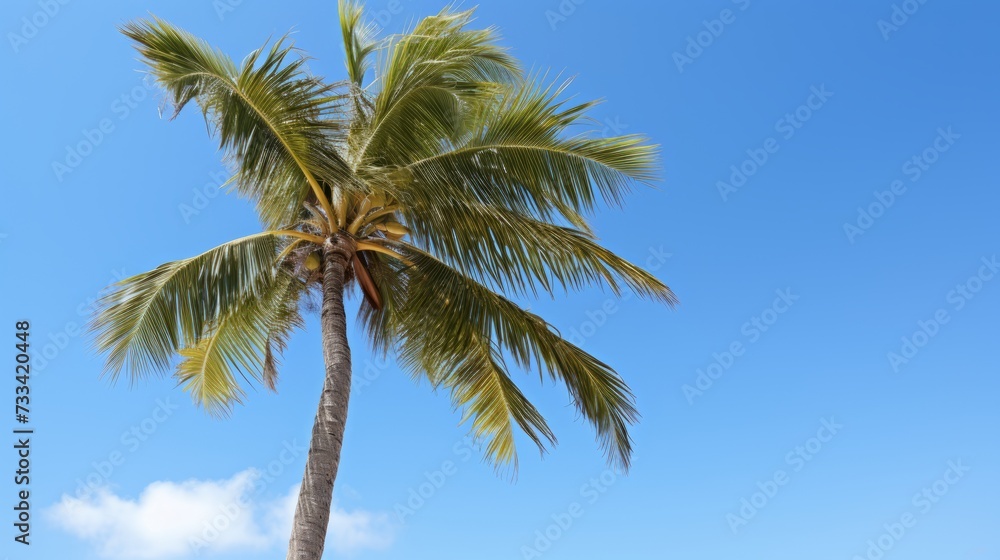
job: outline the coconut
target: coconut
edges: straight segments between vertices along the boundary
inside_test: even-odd
[[[319,254],[314,252],[308,255],[305,260],[305,267],[311,271],[315,271],[319,269],[321,262]]]
[[[401,237],[409,234],[409,229],[397,222],[389,221],[383,224],[383,229],[389,234],[393,236]]]

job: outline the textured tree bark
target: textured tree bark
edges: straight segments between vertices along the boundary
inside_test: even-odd
[[[351,379],[351,361],[347,335],[346,316],[344,306],[344,284],[346,269],[356,249],[351,239],[337,235],[325,242],[323,249],[323,277],[321,321],[323,352],[326,371],[325,380],[315,421],[302,484],[296,508],[286,560],[320,560],[323,553],[331,508],[334,483],[338,469],[348,410]]]

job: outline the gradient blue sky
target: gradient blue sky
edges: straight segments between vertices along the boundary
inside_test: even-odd
[[[996,181],[1000,87],[997,72],[999,6],[990,2],[896,2],[914,12],[888,29],[894,2],[862,0],[816,3],[753,0],[680,2],[482,1],[478,22],[500,26],[505,42],[528,67],[579,76],[572,90],[584,98],[607,98],[593,114],[607,131],[645,132],[664,148],[664,182],[633,195],[625,209],[603,212],[593,220],[604,243],[635,262],[652,264],[683,302],[674,312],[632,298],[615,304],[599,288],[531,306],[624,374],[637,394],[643,420],[635,429],[635,466],[628,478],[609,475],[589,428],[575,416],[564,392],[525,374],[523,387],[550,419],[561,444],[543,459],[523,445],[519,479],[513,485],[468,453],[448,399],[410,381],[392,364],[371,364],[363,339],[352,329],[356,379],[369,378],[353,399],[336,498],[346,544],[326,556],[364,559],[667,558],[851,559],[883,541],[885,559],[1000,559],[1000,474],[997,347],[1000,278],[981,263],[999,253]],[[118,274],[135,274],[255,230],[257,223],[248,205],[232,197],[196,198],[223,168],[196,110],[170,122],[157,115],[161,96],[143,89],[133,51],[114,26],[153,11],[240,58],[268,38],[293,30],[314,71],[338,80],[344,76],[334,1],[67,2],[43,18],[45,0],[17,0],[3,4],[5,117],[0,295],[11,345],[14,320],[31,319],[36,368],[33,378],[33,543],[29,550],[12,542],[14,485],[4,476],[2,551],[12,558],[138,557],[129,547],[171,558],[274,558],[282,555],[281,523],[270,520],[300,478],[305,456],[281,452],[287,442],[306,443],[322,378],[316,321],[293,338],[277,396],[259,390],[226,422],[208,418],[168,379],[111,387],[83,336],[73,336],[88,302]],[[222,553],[176,550],[192,515],[184,500],[209,506],[270,464],[273,473],[254,486]],[[376,0],[368,4],[389,32],[441,7],[436,0]],[[447,460],[455,465],[421,506],[401,524],[392,515]],[[104,488],[79,506],[114,515],[90,525],[65,501],[89,475]],[[69,174],[52,170],[67,154],[105,120],[108,131]],[[753,173],[734,191],[719,186],[743,165]],[[14,451],[0,441],[4,473],[14,467]],[[549,528],[569,512],[578,514],[566,530]],[[45,22],[26,40],[23,18]],[[889,353],[907,350],[909,361],[892,363]],[[559,535],[547,549],[535,532]],[[154,497],[178,495],[174,510]],[[161,527],[167,541],[140,532]],[[970,469],[958,479],[948,462]],[[914,356],[902,338],[921,344]],[[110,457],[120,463],[100,477]]]

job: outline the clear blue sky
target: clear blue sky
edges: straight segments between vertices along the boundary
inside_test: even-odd
[[[352,331],[357,391],[352,406],[336,497],[342,542],[326,556],[364,559],[683,558],[847,559],[885,554],[883,558],[985,560],[1000,558],[1000,471],[997,349],[1000,275],[985,264],[1000,253],[996,168],[999,147],[998,6],[992,2],[901,1],[894,25],[892,0],[812,3],[756,0],[680,2],[482,1],[478,22],[497,25],[524,65],[578,76],[573,92],[608,100],[593,114],[608,131],[645,132],[664,148],[664,181],[593,220],[605,244],[639,263],[650,263],[683,301],[673,312],[633,299],[615,304],[599,289],[531,305],[565,332],[579,332],[585,348],[618,368],[637,393],[641,413],[633,472],[612,478],[587,426],[575,416],[564,392],[525,374],[523,386],[551,421],[561,444],[543,459],[523,445],[517,483],[499,478],[460,442],[465,431],[446,397],[414,384],[391,363],[371,365],[360,333]],[[134,52],[114,26],[151,11],[213,42],[236,58],[292,28],[314,71],[338,80],[344,76],[334,1],[100,2],[17,0],[3,4],[5,122],[0,290],[9,344],[15,319],[31,319],[35,370],[32,382],[32,546],[13,543],[13,438],[3,446],[3,553],[13,558],[276,558],[284,543],[282,511],[305,463],[302,452],[282,451],[286,442],[307,442],[323,371],[315,321],[293,338],[277,396],[259,390],[226,422],[208,418],[166,377],[130,388],[100,379],[101,364],[75,330],[89,300],[118,274],[132,275],[255,230],[256,220],[247,204],[230,197],[199,198],[194,192],[215,181],[223,166],[196,110],[171,123],[157,114],[162,97],[143,88]],[[186,549],[193,519],[243,494],[244,504],[202,555]],[[375,0],[369,4],[389,32],[441,7],[437,0]],[[429,496],[399,523],[411,489]],[[102,489],[73,498],[87,476]],[[79,162],[66,150],[84,143]]]

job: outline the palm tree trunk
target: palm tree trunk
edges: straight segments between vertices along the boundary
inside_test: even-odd
[[[295,513],[287,560],[321,560],[331,509],[334,483],[338,469],[348,409],[351,378],[351,362],[348,344],[344,300],[344,285],[346,269],[355,251],[352,240],[336,234],[324,244],[323,297],[321,315],[322,342],[326,373],[324,385],[315,421],[302,484]]]

